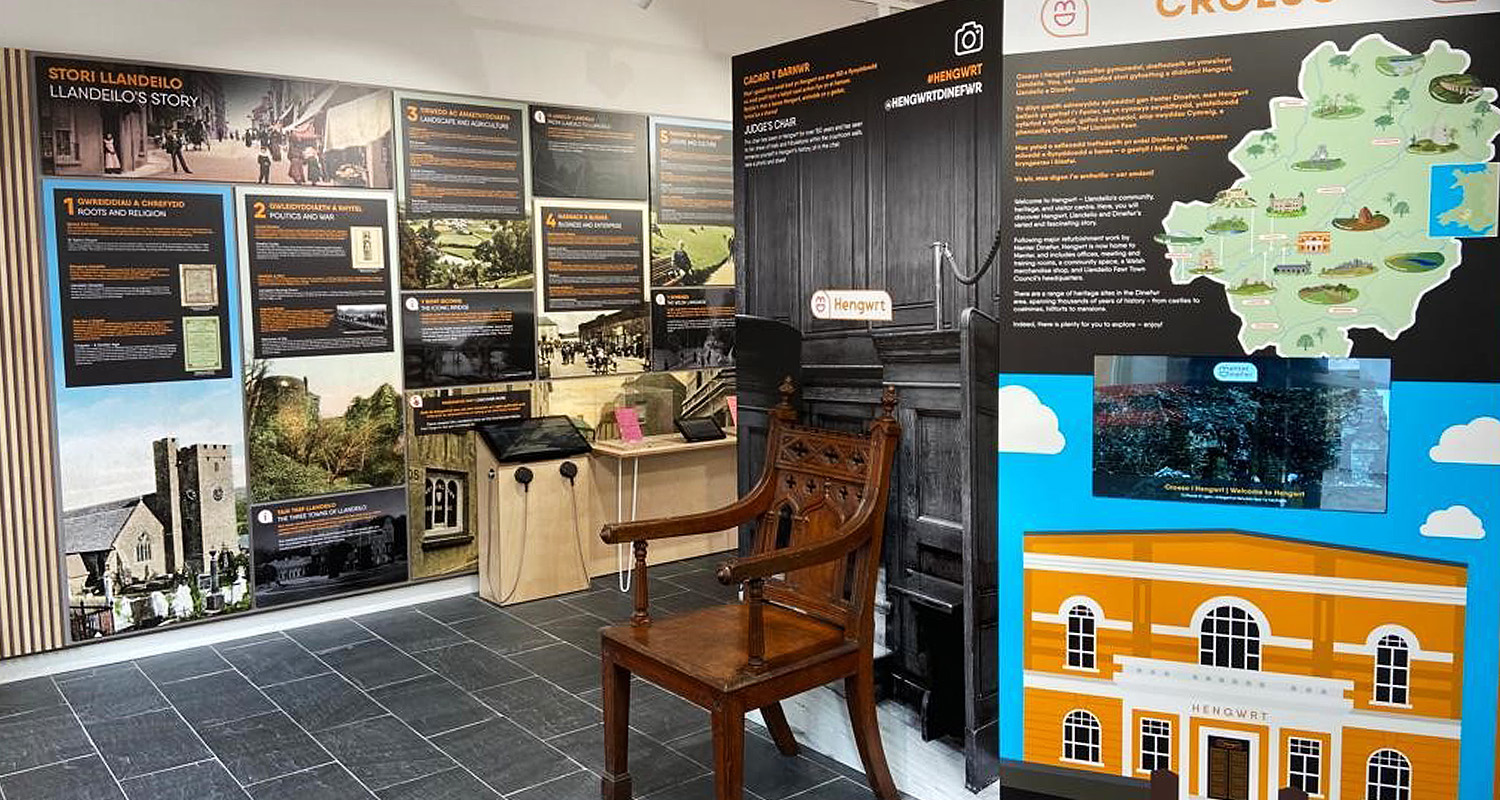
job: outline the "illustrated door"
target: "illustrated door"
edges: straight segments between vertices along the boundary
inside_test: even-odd
[[[1209,737],[1209,747],[1208,782],[1209,786],[1208,797],[1212,800],[1249,800],[1250,786],[1250,764],[1249,743],[1243,740],[1217,737]]]

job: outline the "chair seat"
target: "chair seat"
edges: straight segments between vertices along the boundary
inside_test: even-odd
[[[601,630],[605,646],[613,645],[631,650],[719,691],[730,693],[793,671],[857,652],[857,644],[846,639],[842,630],[803,613],[770,604],[764,605],[765,668],[755,673],[748,670],[749,606],[737,602],[658,619],[646,626],[616,625]]]

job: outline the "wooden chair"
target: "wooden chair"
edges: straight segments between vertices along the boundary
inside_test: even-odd
[[[788,378],[781,386],[782,402],[771,414],[766,465],[760,481],[746,497],[723,509],[696,515],[605,526],[600,536],[608,544],[633,542],[635,607],[631,622],[601,630],[606,767],[601,791],[604,800],[630,800],[632,790],[627,758],[630,682],[632,673],[711,711],[717,800],[740,800],[743,790],[744,715],[758,708],[780,752],[790,757],[799,751],[779,701],[842,678],[854,736],[871,787],[879,800],[898,800],[880,739],[873,684],[874,597],[892,465],[901,430],[894,417],[896,391],[886,387],[882,412],[865,436],[801,426],[791,403],[795,388]],[[757,522],[752,555],[728,560],[717,572],[725,585],[744,584],[743,601],[654,620],[648,614],[647,554],[649,540],[723,530]]]

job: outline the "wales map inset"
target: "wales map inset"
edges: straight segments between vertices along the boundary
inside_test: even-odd
[[[1436,166],[1432,168],[1430,219],[1429,229],[1432,236],[1466,238],[1495,237],[1497,219],[1500,215],[1500,164],[1461,164]]]
[[[1445,282],[1462,261],[1462,238],[1496,235],[1497,165],[1492,164],[1500,121],[1496,90],[1468,72],[1469,54],[1436,40],[1423,53],[1413,53],[1371,34],[1346,51],[1327,41],[1302,60],[1298,96],[1271,100],[1271,127],[1248,133],[1229,156],[1244,176],[1210,201],[1175,202],[1156,240],[1167,247],[1173,283],[1184,284],[1203,278],[1223,284],[1231,309],[1241,320],[1239,340],[1247,354],[1271,345],[1282,356],[1349,356],[1351,328],[1372,328],[1393,340],[1413,325],[1422,296]]]

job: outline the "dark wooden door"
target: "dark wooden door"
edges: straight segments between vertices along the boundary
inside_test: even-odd
[[[1208,797],[1212,800],[1249,800],[1250,774],[1249,743],[1243,740],[1217,737],[1209,737],[1209,786]]]
[[[886,623],[887,644],[894,652],[892,666],[902,685],[897,695],[923,712],[924,737],[951,735],[966,740],[965,698],[968,645],[963,629],[965,576],[966,500],[973,490],[969,464],[959,332],[954,331],[879,334],[874,342],[883,368],[883,380],[901,389],[903,435],[888,511],[885,563],[892,607]]]

